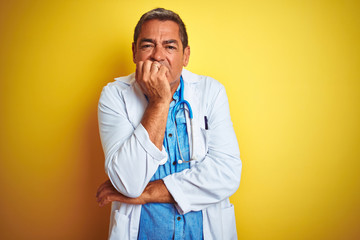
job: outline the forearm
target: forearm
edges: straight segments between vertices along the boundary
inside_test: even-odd
[[[164,180],[155,180],[157,181],[150,182],[145,189],[142,195],[141,196],[147,204],[148,203],[175,203],[174,199],[173,198],[166,187],[163,181]]]
[[[125,196],[117,191],[109,180],[107,180],[99,187],[96,195],[97,201],[101,207],[111,202],[116,201],[129,204],[142,205],[148,203],[175,203],[173,198],[167,189],[163,181],[161,180],[154,181],[149,183],[142,194],[138,197],[132,198]]]
[[[144,127],[148,133],[150,139],[159,150],[162,150],[163,141],[166,127],[167,117],[169,109],[169,103],[165,102],[149,102],[149,104],[146,109],[142,119],[141,123]]]
[[[137,62],[136,73],[136,80],[143,92],[147,97],[148,105],[144,113],[141,123],[147,131],[151,140],[157,148],[162,149],[163,142],[167,119],[168,112],[173,93],[176,88],[172,89],[170,86],[168,76],[168,68],[155,61],[147,60],[143,62],[141,61]]]

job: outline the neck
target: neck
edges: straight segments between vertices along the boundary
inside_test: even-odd
[[[170,88],[171,86],[171,92],[173,96],[176,91],[180,83],[180,77],[177,81],[172,84],[171,84]]]

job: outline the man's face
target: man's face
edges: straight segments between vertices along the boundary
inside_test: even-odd
[[[181,42],[179,34],[179,28],[176,22],[170,21],[161,21],[154,19],[145,22],[142,26],[137,42],[133,44],[132,48],[133,52],[133,59],[134,63],[147,60],[156,61],[168,68],[170,73],[169,80],[170,85],[177,85],[181,74],[182,68],[188,64],[190,52],[189,45],[183,50],[182,42]]]

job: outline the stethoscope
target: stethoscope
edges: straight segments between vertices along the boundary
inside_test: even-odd
[[[190,162],[190,161],[195,160],[194,151],[194,135],[193,118],[193,114],[192,109],[189,102],[188,101],[184,99],[184,85],[182,76],[180,76],[180,97],[179,101],[175,105],[172,111],[172,119],[175,125],[175,131],[177,142],[178,147],[181,159],[180,159],[176,161],[180,164],[186,162]],[[190,120],[191,131],[192,149],[192,155],[189,161],[186,161],[184,159],[181,152],[177,130],[176,120],[175,116],[181,105],[182,103],[188,107],[183,109],[188,112]]]

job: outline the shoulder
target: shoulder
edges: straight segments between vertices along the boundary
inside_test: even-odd
[[[103,89],[103,91],[116,91],[120,92],[128,89],[132,87],[132,86],[135,82],[135,75],[134,73],[130,74],[131,75],[120,77],[114,78],[115,81],[108,83]]]
[[[217,93],[224,90],[224,87],[220,82],[213,78],[208,76],[195,74],[185,69],[183,69],[182,74],[185,83],[186,83],[198,89],[199,91],[207,93],[207,94],[212,93]]]
[[[133,73],[127,76],[126,76],[114,78],[115,81],[109,83],[104,87],[103,88],[101,93],[100,100],[109,100],[109,98],[121,98],[124,92],[128,91],[128,90],[132,89],[133,86],[135,82],[135,74]]]

